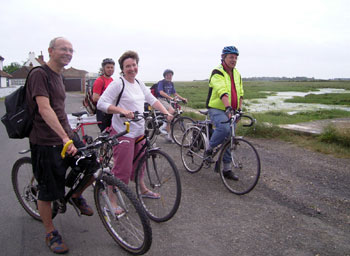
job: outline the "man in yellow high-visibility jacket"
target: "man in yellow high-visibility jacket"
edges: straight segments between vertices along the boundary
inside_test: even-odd
[[[209,111],[209,116],[211,120],[215,125],[215,129],[209,141],[209,149],[206,150],[205,155],[207,161],[212,161],[211,157],[212,149],[223,142],[224,142],[225,138],[229,137],[231,132],[229,123],[221,123],[228,120],[231,116],[232,110],[236,110],[241,109],[243,100],[243,94],[244,94],[241,76],[235,67],[236,65],[239,53],[238,49],[234,46],[226,46],[222,51],[221,59],[222,63],[216,68],[212,72],[209,83],[209,91],[207,101],[207,107]],[[231,158],[229,150],[223,157],[224,171],[224,176],[229,179],[238,180],[238,177],[231,171]]]

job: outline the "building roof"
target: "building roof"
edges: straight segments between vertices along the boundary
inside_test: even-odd
[[[29,72],[32,68],[33,67],[22,66],[21,68],[15,71],[10,75],[12,75],[12,79],[26,79],[27,76]]]
[[[0,77],[3,77],[12,78],[12,75],[9,74],[1,70],[0,71]],[[1,59],[1,55],[0,57]]]
[[[84,78],[85,76],[88,72],[84,70],[74,69],[76,68],[71,67],[67,69],[65,69],[62,73],[62,75],[66,78]]]

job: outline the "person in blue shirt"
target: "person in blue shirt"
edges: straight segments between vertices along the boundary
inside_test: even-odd
[[[163,72],[163,75],[164,79],[158,82],[158,86],[157,90],[158,94],[158,99],[164,106],[168,111],[170,114],[174,114],[175,110],[174,109],[169,102],[170,100],[174,100],[175,97],[180,99],[187,103],[187,99],[182,97],[176,92],[172,78],[174,74],[173,70],[167,69]],[[167,140],[172,143],[172,140],[170,136],[170,123],[164,123],[164,124],[160,129],[161,133],[167,135]]]

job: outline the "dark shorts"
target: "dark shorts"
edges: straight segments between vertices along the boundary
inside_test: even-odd
[[[96,117],[97,121],[101,121],[100,125],[99,123],[98,125],[100,129],[101,132],[105,130],[107,127],[111,126],[111,124],[112,114],[108,114],[103,112],[99,110],[97,110],[96,113]]]
[[[67,157],[64,159],[62,159],[60,154],[62,150],[63,146],[62,145],[52,146],[47,146],[31,144],[30,143],[33,172],[35,177],[38,182],[39,186],[39,190],[38,199],[44,201],[53,201],[64,197],[65,191],[65,183],[66,171],[69,166],[73,166],[75,163],[74,157]],[[84,146],[81,141],[74,139],[74,146],[79,147]]]

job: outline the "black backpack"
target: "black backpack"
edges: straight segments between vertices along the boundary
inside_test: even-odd
[[[87,87],[86,90],[85,97],[83,101],[82,100],[83,105],[87,111],[90,115],[95,115],[97,110],[97,107],[95,106],[98,104],[93,101],[93,84],[91,87]],[[107,88],[105,88],[106,86],[105,81],[106,80],[102,79],[103,83],[103,91]]]
[[[2,123],[5,125],[9,138],[16,139],[21,139],[29,136],[32,128],[33,118],[34,117],[33,113],[30,113],[26,100],[26,89],[29,76],[34,69],[40,68],[47,72],[44,67],[39,66],[34,68],[28,73],[25,84],[9,95],[5,97],[5,101],[6,113],[1,119]]]

